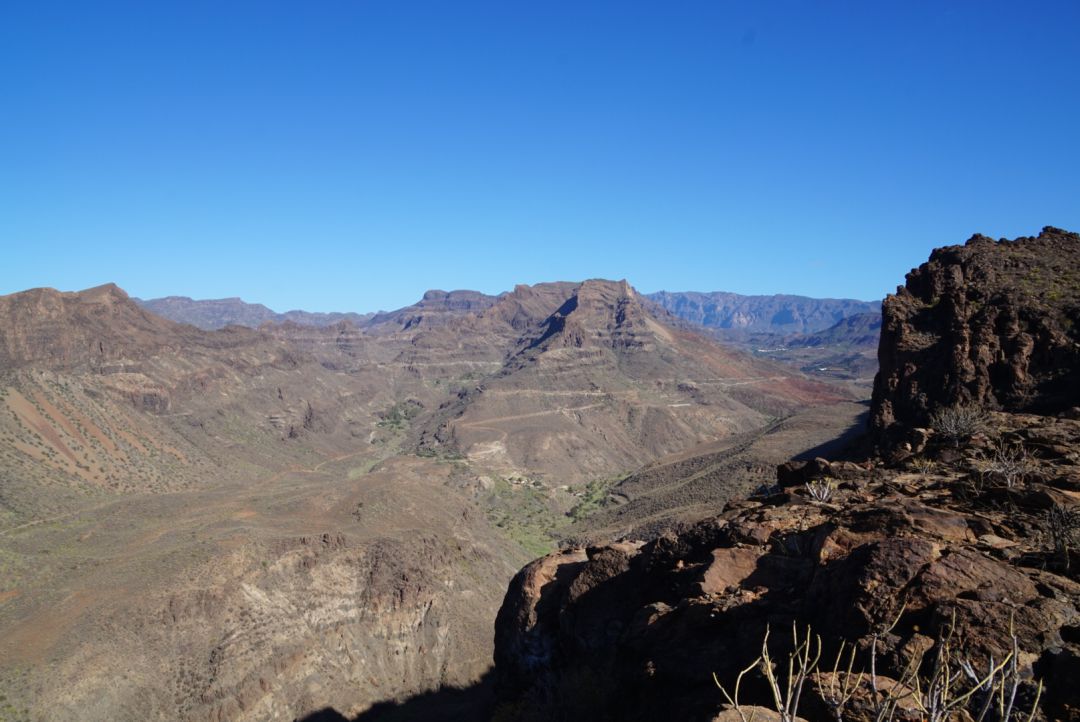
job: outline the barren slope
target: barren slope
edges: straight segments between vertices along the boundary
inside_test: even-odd
[[[421,442],[433,449],[449,445],[472,461],[502,473],[551,478],[571,484],[632,469],[660,456],[720,437],[755,429],[804,405],[840,401],[844,396],[831,387],[809,380],[788,368],[724,348],[701,335],[664,324],[645,307],[626,282],[587,281],[568,290],[563,302],[538,324],[529,325],[499,372],[477,383],[435,419],[437,426],[427,428]],[[514,317],[505,307],[520,307],[525,290],[518,288],[482,315],[482,319]]]
[[[843,394],[659,321],[623,282],[524,285],[495,299],[477,294],[432,292],[419,304],[362,329],[346,321],[322,328],[291,323],[208,332],[153,316],[112,285],[71,295],[42,289],[0,298],[0,685],[19,718],[109,720],[180,719],[291,719],[328,705],[351,715],[376,702],[478,679],[491,662],[491,623],[507,580],[526,559],[550,549],[584,494],[577,485],[734,432],[746,432],[806,404],[836,402]]]

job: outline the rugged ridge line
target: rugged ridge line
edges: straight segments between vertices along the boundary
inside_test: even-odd
[[[935,249],[928,262],[907,274],[906,284],[884,300],[880,367],[874,386],[871,426],[879,435],[896,428],[928,425],[932,412],[946,406],[969,404],[1008,411],[1057,412],[1080,405],[1080,235],[1047,226],[1038,236],[996,241],[981,235],[972,236],[966,244]]]
[[[1080,538],[1047,520],[1080,518],[1080,419],[1018,413],[1017,408],[1051,411],[1074,404],[1073,390],[1061,386],[1075,371],[1068,320],[1073,317],[1076,235],[1048,228],[1038,238],[998,243],[977,236],[964,247],[941,249],[885,302],[887,331],[881,338],[882,371],[875,399],[876,426],[909,433],[937,405],[969,400],[1010,410],[986,412],[984,429],[958,444],[924,428],[906,448],[920,464],[881,460],[788,462],[777,469],[777,483],[695,525],[662,533],[647,543],[627,539],[550,554],[523,568],[510,584],[496,623],[495,670],[498,720],[735,720],[712,676],[732,690],[738,673],[760,654],[766,630],[772,628],[771,654],[782,665],[792,647],[790,630],[810,628],[823,639],[823,666],[807,684],[799,714],[809,720],[836,719],[825,690],[840,643],[854,644],[857,670],[868,668],[870,642],[876,638],[878,683],[895,687],[912,664],[925,675],[951,627],[957,653],[981,667],[992,657],[1002,661],[1017,644],[1018,703],[1026,709],[1035,704],[1035,678],[1046,684],[1035,719],[1080,719]],[[772,707],[771,694],[756,672],[743,681],[740,703]],[[863,677],[845,720],[873,719],[873,692]],[[1024,449],[1026,462],[1019,473],[993,462],[1002,449]],[[970,353],[972,337],[997,343],[996,354]],[[908,701],[891,720],[919,720],[923,713]],[[966,376],[954,378],[972,357],[988,361]],[[918,383],[888,384],[897,367]],[[1013,373],[990,373],[995,358]],[[928,319],[928,324],[904,327],[905,319]],[[1038,286],[1021,285],[1037,269]],[[974,298],[990,311],[967,308]],[[904,405],[912,397],[924,406]]]

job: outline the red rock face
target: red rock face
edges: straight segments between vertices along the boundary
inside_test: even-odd
[[[964,245],[935,249],[929,261],[907,275],[907,284],[885,299],[879,356],[880,368],[874,387],[871,428],[882,433],[894,426],[925,426],[936,409],[957,404],[973,404],[992,409],[1054,413],[1080,405],[1080,235],[1048,227],[1036,237],[997,241],[976,234]]]
[[[729,685],[760,652],[766,627],[771,628],[774,659],[785,660],[793,624],[822,636],[828,673],[841,639],[861,646],[857,669],[866,669],[870,635],[900,618],[889,634],[881,637],[877,670],[884,684],[895,684],[914,655],[934,649],[935,641],[953,622],[967,660],[1003,659],[1011,648],[1010,628],[1017,634],[1024,673],[1046,682],[1043,710],[1048,719],[1076,719],[1080,698],[1069,676],[1080,668],[1080,586],[1075,572],[1054,567],[1036,532],[1041,512],[1024,510],[1046,493],[1064,501],[1071,492],[1033,486],[1018,492],[1011,512],[995,511],[983,501],[965,499],[961,478],[945,466],[933,490],[900,472],[878,468],[849,473],[830,504],[808,503],[802,492],[771,501],[741,501],[718,517],[643,544],[622,543],[567,551],[538,560],[521,571],[510,586],[497,620],[495,661],[499,703],[506,720],[598,720],[715,719],[724,701],[711,676]],[[1080,422],[1023,416],[1031,434],[1065,434],[1080,442]],[[771,698],[753,674],[743,685],[741,703],[771,706]],[[832,719],[811,691],[799,713],[808,719]],[[1047,475],[1059,465],[1046,463]]]

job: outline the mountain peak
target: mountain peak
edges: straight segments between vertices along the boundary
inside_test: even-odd
[[[101,299],[106,298],[120,300],[127,300],[131,297],[115,283],[111,282],[90,288],[77,293],[87,299]]]

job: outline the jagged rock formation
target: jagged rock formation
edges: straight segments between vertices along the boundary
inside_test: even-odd
[[[790,295],[773,295],[749,296],[726,292],[674,292],[660,291],[646,296],[678,317],[712,329],[746,332],[766,332],[784,334],[798,333],[805,334],[823,330],[850,316],[862,313],[875,313],[878,309],[878,303],[844,299],[821,299]]]
[[[879,355],[880,371],[875,382],[871,427],[882,434],[894,426],[925,426],[936,409],[957,404],[973,404],[994,409],[1056,413],[1080,404],[1080,235],[1048,227],[1037,236],[998,241],[976,234],[963,245],[936,249],[928,262],[908,274],[906,284],[884,300],[882,338]]]
[[[810,626],[823,642],[823,666],[808,681],[799,713],[809,720],[837,719],[826,690],[840,643],[855,644],[854,670],[869,670],[872,645],[880,686],[901,689],[907,669],[933,675],[933,657],[948,647],[956,665],[1005,659],[1016,643],[1020,706],[1033,706],[1036,678],[1046,683],[1036,719],[1080,719],[1080,528],[1080,423],[1072,412],[1055,416],[1020,414],[1021,409],[1053,413],[1077,406],[1077,300],[1080,295],[1080,236],[1048,228],[1037,238],[998,243],[977,236],[965,246],[939,249],[885,305],[872,428],[910,436],[907,453],[887,460],[790,462],[777,468],[777,486],[745,501],[730,502],[712,519],[650,538],[568,549],[532,562],[512,581],[497,620],[495,654],[499,720],[705,720],[741,718],[727,708],[712,675],[732,690],[738,674],[760,654],[766,629],[772,629],[771,656],[784,668],[793,630]],[[926,430],[914,431],[937,406],[966,402],[1006,411],[988,412],[984,429],[959,445]],[[845,720],[868,719],[879,693],[852,677],[857,699]],[[761,675],[751,674],[742,684],[741,704],[773,706]],[[906,699],[893,720],[921,720],[909,677]],[[953,628],[953,643],[942,639]]]
[[[850,463],[815,462],[811,468],[842,480],[829,503],[812,502],[791,470],[780,478],[799,483],[776,493],[729,504],[722,514],[677,533],[671,531],[647,543],[624,541],[596,547],[569,549],[537,560],[521,571],[510,585],[496,624],[496,674],[499,720],[712,720],[725,701],[713,682],[712,673],[731,689],[739,672],[759,654],[767,625],[773,629],[773,657],[784,661],[793,625],[810,625],[825,643],[824,664],[830,670],[841,639],[859,645],[857,669],[866,669],[868,638],[900,615],[900,621],[880,642],[877,673],[895,680],[914,656],[929,650],[954,617],[965,655],[983,666],[991,653],[1000,661],[1010,648],[1010,619],[1018,637],[1024,673],[1047,683],[1042,709],[1049,719],[1075,719],[1080,712],[1080,697],[1073,682],[1080,671],[1080,586],[1075,549],[1067,569],[1042,536],[1044,509],[1052,504],[1073,505],[1080,500],[1080,421],[1001,415],[995,419],[1027,443],[1061,449],[1064,453],[1031,474],[1048,482],[972,496],[969,488],[972,461],[940,465],[933,476]],[[800,714],[810,720],[834,719],[811,681]],[[771,698],[754,676],[743,682],[741,703],[771,706]],[[1030,705],[1032,684],[1026,684],[1021,696]]]

